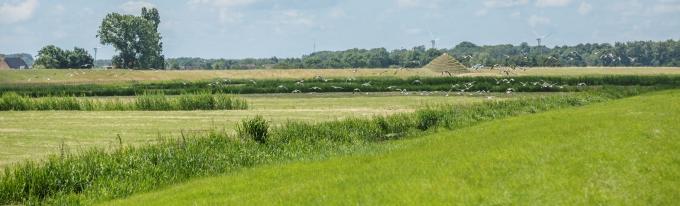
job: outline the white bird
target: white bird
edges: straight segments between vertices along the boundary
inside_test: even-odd
[[[513,88],[509,88],[507,89],[506,90],[506,94],[511,94],[515,91],[514,90]]]
[[[401,94],[405,95],[409,95],[409,94],[406,89],[401,89],[403,90],[399,90]]]
[[[485,65],[477,64],[473,66],[472,67],[473,70],[478,70],[483,68],[484,66]]]

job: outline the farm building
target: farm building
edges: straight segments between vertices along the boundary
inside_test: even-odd
[[[15,57],[7,57],[3,58],[0,58],[0,69],[27,69],[29,68],[27,64],[21,58]]]

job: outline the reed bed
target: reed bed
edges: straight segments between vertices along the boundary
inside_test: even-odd
[[[413,113],[371,118],[358,118],[319,123],[289,122],[272,128],[262,117],[243,121],[243,127],[237,134],[216,130],[208,134],[192,137],[184,136],[174,139],[167,139],[159,143],[136,147],[119,146],[113,149],[93,149],[75,154],[63,153],[40,162],[27,161],[7,168],[0,176],[0,204],[90,204],[97,201],[125,197],[135,193],[149,191],[159,187],[197,177],[215,175],[247,167],[280,161],[299,160],[334,151],[349,152],[362,145],[413,136],[441,129],[456,129],[495,119],[539,112],[560,108],[580,106],[639,94],[653,89],[638,87],[606,87],[589,92],[526,98],[516,100],[494,101],[464,106],[440,105],[421,109]],[[148,104],[155,104],[159,97],[153,96],[148,100]]]
[[[303,93],[313,92],[317,93],[330,92],[354,92],[358,90],[362,92],[393,92],[398,90],[415,91],[460,91],[461,87],[454,88],[455,85],[474,83],[465,91],[470,92],[480,91],[499,92],[504,92],[510,87],[516,92],[561,92],[582,91],[587,86],[663,86],[676,87],[680,86],[680,75],[610,75],[608,76],[519,76],[497,77],[415,77],[402,78],[392,77],[326,78],[322,77],[303,79],[261,79],[257,80],[245,79],[216,79],[209,81],[173,81],[150,83],[116,84],[104,85],[100,84],[68,85],[25,84],[15,85],[0,85],[0,93],[13,92],[31,97],[54,96],[129,96],[146,93],[161,92],[168,95],[177,95],[189,93],[241,94],[276,93],[289,93],[297,91]],[[503,78],[510,82],[502,82]]]
[[[0,111],[16,111],[39,110],[70,110],[93,111],[132,111],[136,110],[149,111],[193,110],[244,110],[248,108],[248,103],[243,99],[237,98],[232,95],[203,93],[199,94],[185,94],[177,96],[167,96],[162,93],[147,93],[138,95],[131,99],[107,98],[109,99],[96,99],[54,96],[38,98],[33,98],[21,95],[14,92],[8,92],[0,95]]]

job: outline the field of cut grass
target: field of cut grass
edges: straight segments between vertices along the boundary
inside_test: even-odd
[[[454,131],[438,133],[424,137],[381,144],[365,153],[323,160],[257,167],[218,177],[204,178],[158,191],[108,203],[112,205],[264,205],[281,204],[306,205],[375,205],[394,204],[417,205],[449,204],[476,205],[522,204],[549,205],[674,205],[680,200],[680,131],[677,124],[680,120],[680,90],[660,92],[599,104],[493,121]]]
[[[89,84],[143,82],[165,81],[172,80],[185,80],[190,81],[214,79],[218,78],[223,79],[309,79],[318,75],[328,78],[369,77],[400,77],[404,78],[416,76],[424,77],[439,76],[443,74],[424,69],[359,69],[355,70],[351,69],[291,69],[287,70],[275,69],[241,70],[223,70],[219,71],[209,70],[192,70],[184,71],[172,70],[168,71],[114,70],[78,70],[36,69],[34,70],[0,70],[0,84],[38,84],[42,83],[53,84],[67,83],[72,84]],[[594,67],[581,68],[577,67],[563,67],[561,68],[531,68],[526,71],[515,70],[514,75],[527,76],[572,76],[595,75],[648,75],[671,74],[680,74],[680,68],[638,67],[633,68],[617,67],[598,68]],[[460,75],[463,76],[498,76],[503,75],[497,70],[482,70]]]
[[[425,105],[445,104],[465,104],[484,101],[484,96],[464,97],[426,96],[403,96],[397,93],[376,93],[356,95],[344,93],[321,93],[317,94],[278,94],[242,95],[250,104],[250,110],[173,111],[0,111],[0,168],[21,160],[39,158],[51,153],[59,153],[63,143],[73,153],[94,146],[105,146],[118,145],[117,135],[121,136],[124,144],[137,144],[155,141],[159,136],[177,138],[183,130],[188,135],[199,133],[212,129],[224,129],[231,131],[240,120],[259,115],[265,116],[275,125],[290,120],[298,120],[316,122],[340,119],[351,117],[367,117],[413,111]],[[495,94],[501,98],[509,98],[510,96]],[[543,94],[526,94],[530,95],[545,95]]]
[[[169,70],[165,71],[157,70],[122,70],[118,69],[108,70],[94,70],[72,69],[63,70],[53,69],[36,69],[32,70],[0,70],[0,84],[5,83],[13,84],[30,83],[110,83],[137,82],[142,82],[176,80],[184,80],[191,81],[195,80],[224,79],[308,79],[320,75],[326,77],[361,77],[384,76],[410,77],[415,76],[433,76],[437,74],[428,70],[418,69],[359,69],[355,70],[351,69],[268,69],[246,70]]]
[[[680,75],[680,68],[676,67],[544,67],[542,68],[530,68],[525,71],[523,70],[516,70],[512,72],[512,75],[517,76],[592,76],[615,75]],[[503,76],[507,75],[496,70],[492,70],[480,69],[480,70],[470,73],[459,75],[462,76]]]

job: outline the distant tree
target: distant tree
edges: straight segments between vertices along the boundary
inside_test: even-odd
[[[61,69],[66,68],[92,68],[94,61],[91,55],[84,49],[76,47],[71,51],[62,49],[53,45],[49,45],[42,48],[38,53],[38,58],[35,62],[36,66],[47,68]]]
[[[48,45],[39,50],[37,58],[35,62],[35,66],[46,68],[65,68],[68,66],[67,53],[60,48],[53,45]]]
[[[347,52],[343,57],[343,61],[347,63],[351,68],[356,68],[365,67],[366,63],[365,58],[359,52],[355,51],[350,51],[352,52]]]
[[[367,61],[367,67],[374,68],[385,68],[390,66],[390,58],[389,53],[386,49],[382,48],[379,48],[375,49],[371,49],[369,52]]]
[[[68,67],[71,68],[90,68],[94,66],[94,60],[92,56],[84,49],[83,48],[73,47],[75,48],[71,51],[66,51],[66,55],[68,62]]]
[[[162,52],[162,48],[161,37],[157,30],[160,23],[160,16],[157,9],[150,9],[142,8],[142,16],[124,15],[116,13],[107,14],[99,28],[98,35],[102,44],[107,45],[111,45],[120,53],[112,58],[112,62],[116,67],[136,69],[163,69],[165,62]]]

